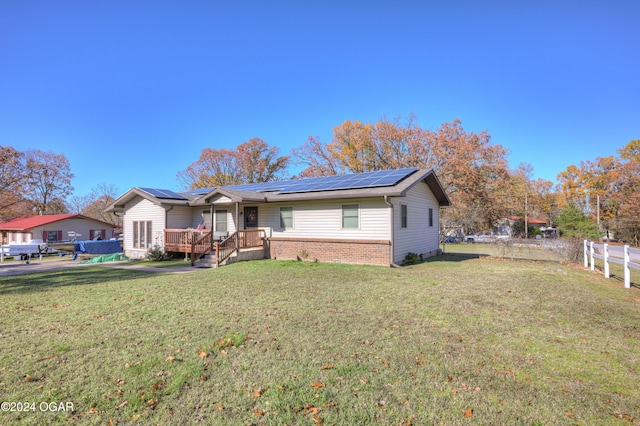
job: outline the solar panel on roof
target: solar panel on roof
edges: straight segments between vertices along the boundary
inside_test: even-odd
[[[157,198],[164,199],[185,200],[189,199],[182,195],[170,190],[150,188],[138,188],[141,190]]]
[[[414,168],[408,168],[404,169],[376,171],[352,175],[339,175],[278,182],[271,182],[237,185],[226,187],[230,189],[253,192],[268,192],[272,191],[281,194],[285,194],[305,192],[367,188],[390,186],[395,185],[419,169]]]

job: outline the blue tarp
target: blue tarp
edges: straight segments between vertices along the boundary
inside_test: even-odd
[[[74,241],[74,259],[76,258],[78,253],[99,254],[105,254],[120,253],[123,251],[121,246],[119,242],[115,240],[90,240],[86,241]]]

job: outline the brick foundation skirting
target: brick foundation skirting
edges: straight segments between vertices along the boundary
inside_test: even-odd
[[[339,240],[319,239],[273,238],[268,238],[267,243],[267,256],[272,259],[296,260],[341,263],[379,265],[387,266],[391,265],[390,252],[390,240],[351,240],[343,239]]]

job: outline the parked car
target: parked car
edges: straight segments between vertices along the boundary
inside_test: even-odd
[[[491,236],[490,232],[486,231],[481,231],[474,234],[466,235],[463,240],[467,243],[485,242],[489,242],[493,241],[493,237]]]
[[[510,239],[510,236],[505,234],[494,234],[490,231],[481,231],[476,233],[465,236],[464,241],[468,243],[485,243],[494,242],[498,240]]]

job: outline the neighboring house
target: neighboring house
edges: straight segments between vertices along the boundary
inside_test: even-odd
[[[0,240],[2,245],[13,244],[25,244],[37,239],[46,242],[70,241],[74,239],[83,240],[91,240],[98,237],[108,239],[113,237],[114,225],[78,214],[59,214],[57,215],[45,215],[17,218],[0,224]]]
[[[409,252],[429,256],[439,253],[439,207],[451,205],[449,199],[433,171],[413,169],[402,169],[357,174],[230,186],[179,193],[171,191],[146,188],[133,188],[119,198],[106,210],[122,217],[125,255],[135,258],[143,257],[156,245],[170,251],[202,254],[203,249],[195,247],[204,241],[211,247],[214,240],[228,236],[218,247],[217,260],[221,261],[233,251],[239,256],[245,247],[258,247],[259,253],[252,253],[253,258],[292,259],[363,264],[388,265],[401,263]]]
[[[533,226],[541,228],[541,227],[545,227],[547,225],[547,221],[545,220],[528,217],[527,218],[527,222],[528,226]],[[505,218],[509,220],[511,225],[516,221],[520,221],[524,222],[525,218],[521,216],[507,216],[509,217]]]

